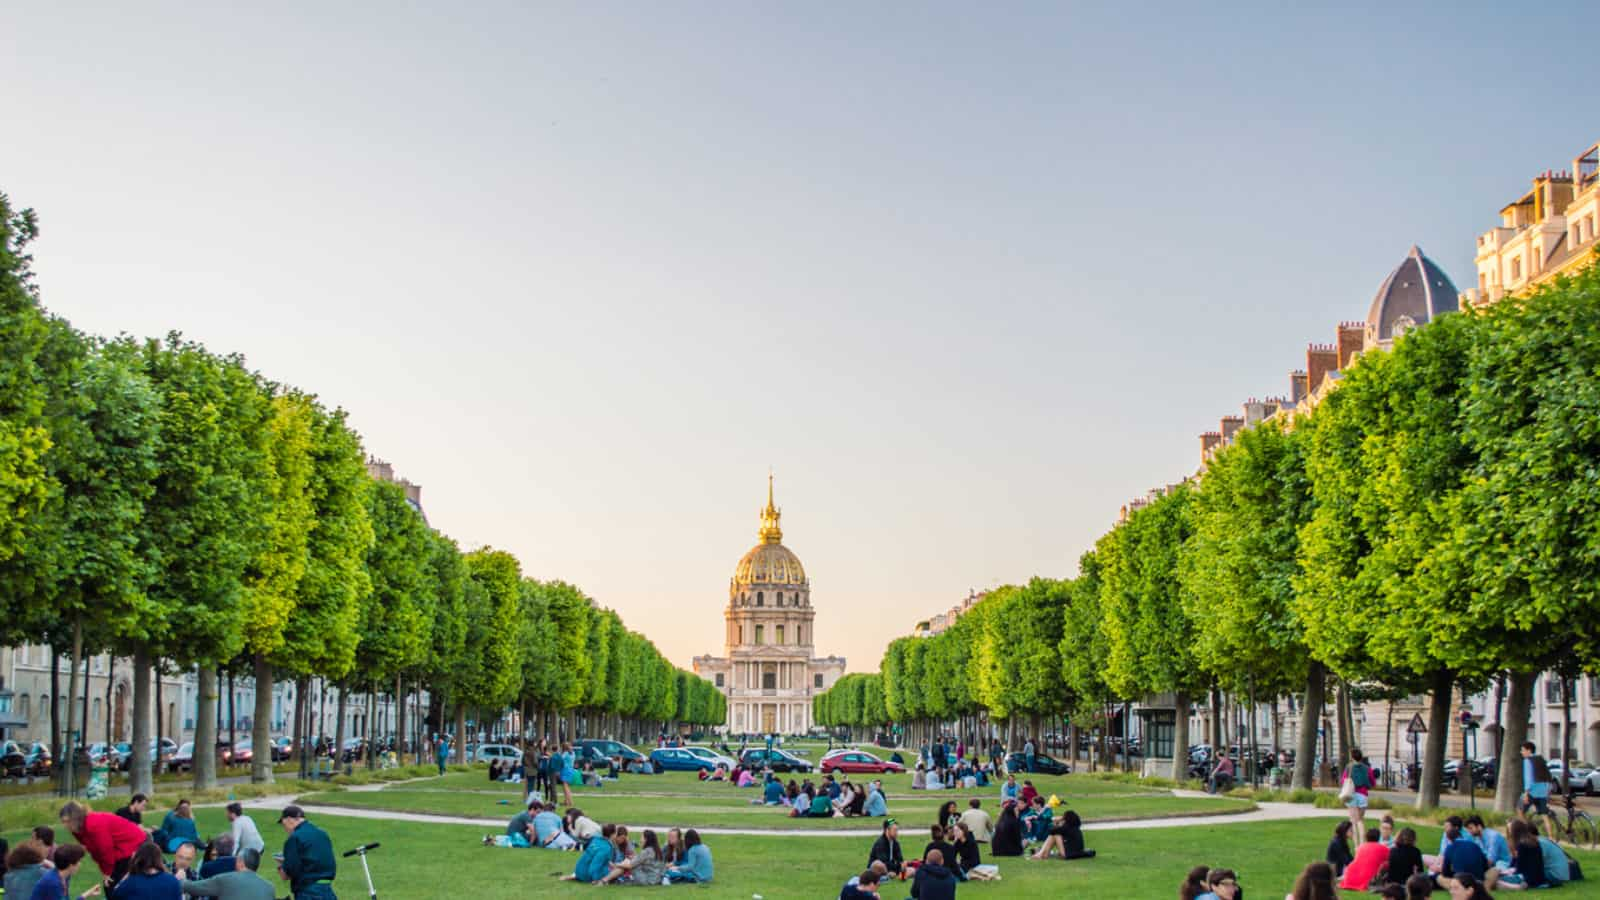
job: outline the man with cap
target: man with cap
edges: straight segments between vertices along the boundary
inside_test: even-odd
[[[234,870],[200,880],[182,882],[182,889],[185,896],[217,897],[223,900],[275,900],[275,892],[271,884],[257,874],[260,861],[260,853],[251,847],[237,852]]]
[[[295,804],[285,807],[278,820],[288,836],[285,842],[279,868],[280,876],[290,884],[294,900],[337,900],[331,885],[336,875],[336,864],[331,841],[325,832],[306,820],[302,809]]]

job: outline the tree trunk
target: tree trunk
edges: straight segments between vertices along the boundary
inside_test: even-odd
[[[465,733],[466,725],[466,713],[465,704],[457,703],[455,707],[455,726],[456,738],[454,752],[456,764],[463,765],[467,762],[465,749],[466,743]]]
[[[344,745],[345,739],[347,696],[346,686],[342,682],[338,687],[339,694],[336,709],[335,739],[333,749],[334,768],[337,772],[344,763]]]
[[[1294,790],[1308,790],[1313,787],[1316,767],[1317,740],[1322,710],[1325,681],[1325,671],[1323,665],[1313,660],[1308,667],[1304,702],[1302,706],[1300,732],[1298,737],[1292,782]]]
[[[193,757],[193,786],[196,791],[205,790],[216,786],[216,757],[215,746],[217,741],[218,677],[216,666],[202,664],[197,671],[197,697],[196,720]]]
[[[374,724],[377,710],[377,696],[376,685],[372,685],[367,692],[367,709],[365,727],[366,751],[364,755],[367,770],[376,770],[376,750],[378,739]]]
[[[252,754],[251,783],[271,783],[275,780],[271,749],[271,717],[272,711],[273,667],[263,654],[256,654],[254,658],[254,678],[255,692],[254,715],[251,732]]]
[[[1189,712],[1189,696],[1184,692],[1180,691],[1175,693],[1176,714],[1173,741],[1173,757],[1171,765],[1171,780],[1181,783],[1188,779]],[[1148,741],[1145,741],[1145,750],[1150,749]]]
[[[405,745],[408,741],[408,735],[406,729],[406,709],[407,695],[403,692],[404,688],[403,676],[396,675],[394,698],[395,720],[394,726],[395,744],[395,751],[398,759],[403,763]]]
[[[1573,766],[1572,759],[1572,738],[1573,723],[1571,713],[1572,689],[1575,679],[1570,679],[1562,675],[1560,679],[1562,695],[1562,740],[1561,757],[1563,765],[1562,783],[1555,785],[1561,793],[1566,793],[1568,789],[1566,781]]]
[[[1386,715],[1384,761],[1381,769],[1383,781],[1386,786],[1392,783],[1392,762],[1393,756],[1392,751],[1393,717],[1395,701],[1392,697],[1388,700]]]
[[[294,718],[291,734],[292,743],[291,748],[292,757],[296,763],[300,778],[304,779],[308,776],[307,757],[304,743],[306,736],[306,721],[309,716],[309,703],[306,692],[309,679],[304,676],[295,680],[295,693]]]
[[[115,679],[115,655],[108,651],[107,678],[105,700],[105,721],[106,727],[104,741],[110,746],[113,742],[113,723],[114,719],[113,694]]]
[[[227,676],[228,702],[227,706],[229,730],[229,739],[230,747],[236,748],[238,744],[237,731],[237,704],[236,673],[230,669]]]
[[[53,759],[62,760],[62,728],[63,724],[60,720],[61,692],[59,675],[60,653],[56,645],[52,644],[50,648],[50,692],[51,702],[49,711],[50,721],[50,745]],[[58,768],[57,776],[62,794],[67,793],[67,786],[63,778],[65,766]]]
[[[1354,731],[1354,725],[1352,713],[1352,699],[1350,695],[1350,684],[1341,678],[1338,683],[1337,706],[1336,711],[1337,715],[1339,744],[1336,765],[1341,768],[1349,761],[1351,748],[1358,748],[1358,741]]]
[[[1453,675],[1447,670],[1439,670],[1432,674],[1428,730],[1425,746],[1423,766],[1416,803],[1417,809],[1438,808],[1442,783],[1444,759],[1447,745],[1453,685]],[[1470,770],[1463,776],[1470,781]]]
[[[1510,675],[1501,732],[1501,741],[1494,808],[1499,812],[1512,813],[1523,790],[1521,766],[1518,764],[1521,744],[1527,740],[1527,725],[1538,673],[1512,671]]]
[[[131,739],[133,755],[129,768],[129,776],[131,793],[154,794],[152,773],[154,762],[151,757],[151,688],[152,666],[148,653],[140,644],[133,657],[133,718]]]
[[[70,795],[76,793],[76,749],[78,738],[75,732],[80,729],[82,720],[77,711],[78,678],[83,656],[83,632],[81,617],[74,622],[67,695],[67,719],[65,732],[66,754],[54,758],[62,761],[63,786],[64,792]]]
[[[155,763],[159,767],[161,763],[161,740],[164,736],[165,726],[171,724],[164,722],[163,694],[161,660],[158,656],[153,663],[155,714],[154,719],[156,744]]]
[[[1221,718],[1221,700],[1219,691],[1215,688],[1211,688],[1208,693],[1209,705],[1209,710],[1207,726],[1207,742],[1211,745],[1214,761],[1224,746]]]
[[[1270,701],[1269,712],[1271,727],[1272,749],[1274,756],[1274,766],[1278,761],[1278,755],[1282,749],[1282,731],[1278,708],[1278,699],[1275,695]]]

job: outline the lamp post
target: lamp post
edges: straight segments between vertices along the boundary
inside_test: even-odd
[[[1475,775],[1473,769],[1473,764],[1475,757],[1476,740],[1475,735],[1478,727],[1470,708],[1464,707],[1460,711],[1459,718],[1463,733],[1463,750],[1464,758],[1461,767],[1458,771],[1458,778],[1464,776],[1467,780],[1469,796],[1469,808],[1475,810]]]

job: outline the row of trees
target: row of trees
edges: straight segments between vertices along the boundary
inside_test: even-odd
[[[32,211],[15,212],[0,194],[0,644],[44,643],[72,656],[67,697],[75,699],[87,656],[105,652],[133,658],[134,790],[149,790],[153,673],[159,664],[198,672],[195,775],[199,788],[214,784],[218,673],[241,672],[255,679],[254,746],[267,748],[274,681],[297,680],[296,747],[302,746],[310,712],[306,688],[313,676],[339,684],[341,708],[348,691],[393,691],[400,713],[395,734],[405,736],[403,697],[422,687],[454,708],[459,734],[467,709],[522,708],[526,721],[566,713],[569,736],[580,712],[590,726],[631,722],[717,724],[725,717],[720,695],[711,684],[675,668],[646,640],[569,584],[526,579],[511,554],[486,548],[468,553],[424,523],[399,486],[370,478],[361,442],[340,411],[248,369],[241,357],[218,355],[173,333],[163,340],[103,339],[83,334],[41,309],[25,249],[37,230]],[[65,734],[85,731],[78,704],[69,701]],[[257,752],[254,780],[272,779],[270,753]]]
[[[939,636],[891,643],[882,663],[884,714],[895,721],[942,723],[980,711],[1001,722],[1066,712],[1103,717],[1107,704],[1172,693],[1179,709],[1220,690],[1257,701],[1295,695],[1302,701],[1295,784],[1309,787],[1327,685],[1335,685],[1340,756],[1353,739],[1349,708],[1355,697],[1431,694],[1419,804],[1437,804],[1454,691],[1506,684],[1500,758],[1512,762],[1525,736],[1535,682],[1541,671],[1596,672],[1600,647],[1600,394],[1600,264],[1578,276],[1479,311],[1448,315],[1396,341],[1392,350],[1365,352],[1310,414],[1268,420],[1242,431],[1194,478],[1131,513],[1082,557],[1076,578],[998,589]],[[1520,765],[1500,765],[1496,806],[1509,810],[1520,790]],[[855,724],[874,714],[851,699],[818,701]],[[1187,715],[1177,716],[1175,778],[1184,776]]]

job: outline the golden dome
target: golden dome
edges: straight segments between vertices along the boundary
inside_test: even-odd
[[[806,587],[806,576],[797,555],[781,544],[782,533],[780,527],[781,511],[774,505],[772,477],[769,473],[769,494],[767,506],[760,512],[761,527],[758,532],[761,542],[745,554],[737,564],[733,580],[736,586],[757,584],[796,587]]]
[[[734,583],[739,586],[761,584],[802,588],[806,586],[806,576],[798,557],[781,543],[764,543],[755,546],[743,556],[737,564],[734,576]]]

